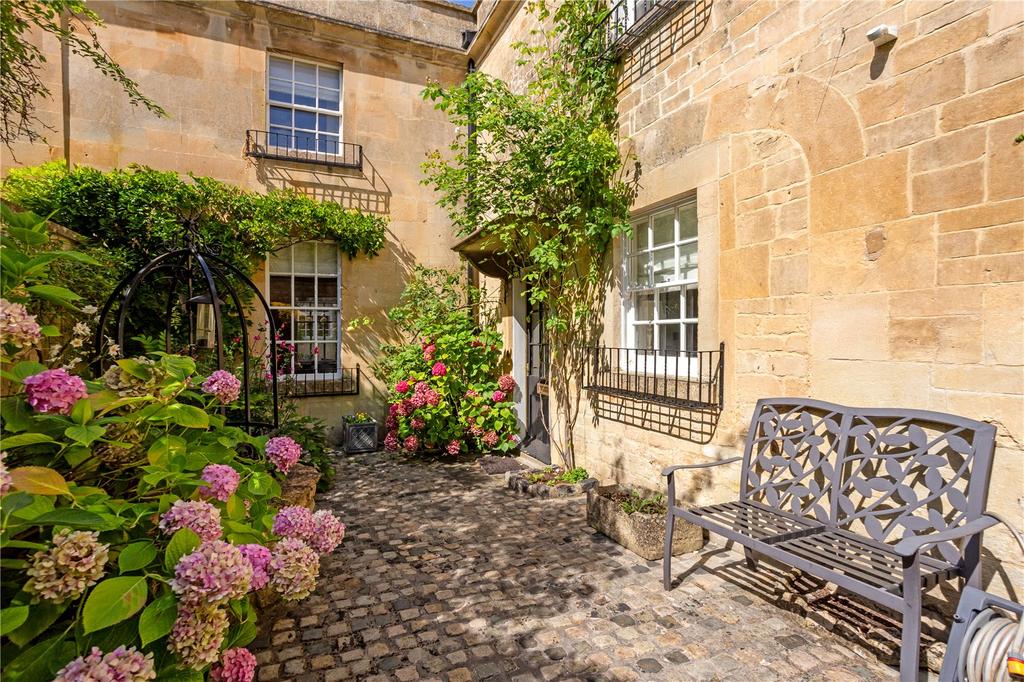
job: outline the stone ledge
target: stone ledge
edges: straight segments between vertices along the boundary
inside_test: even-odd
[[[598,481],[594,478],[589,478],[575,484],[563,483],[552,485],[545,483],[531,483],[526,476],[536,471],[521,471],[505,472],[505,478],[506,486],[513,491],[530,496],[539,498],[562,497],[570,497],[584,494],[588,491],[597,487]]]

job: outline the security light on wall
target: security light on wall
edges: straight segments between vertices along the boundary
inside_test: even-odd
[[[882,24],[873,28],[867,32],[867,38],[877,47],[881,47],[890,43],[897,39],[897,27],[893,25]]]

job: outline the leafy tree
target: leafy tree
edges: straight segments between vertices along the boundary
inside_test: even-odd
[[[547,426],[566,466],[573,466],[572,435],[579,409],[578,379],[583,373],[587,346],[597,342],[610,269],[606,258],[614,237],[629,233],[628,214],[637,188],[639,165],[625,162],[617,144],[617,78],[615,65],[607,58],[600,23],[608,16],[607,2],[563,2],[553,9],[541,0],[529,4],[537,26],[529,42],[516,44],[520,67],[527,70],[529,83],[523,92],[515,92],[507,83],[481,72],[470,74],[463,84],[444,89],[435,83],[424,92],[460,129],[447,154],[433,152],[424,165],[425,181],[436,189],[459,235],[476,232],[506,254],[526,285],[530,303],[548,307],[548,336],[551,347],[551,390],[555,400],[557,424]]]
[[[0,5],[0,108],[3,120],[0,130],[0,140],[10,149],[16,137],[23,136],[31,143],[44,138],[39,128],[46,127],[36,116],[36,103],[39,98],[49,97],[51,93],[40,77],[40,71],[47,60],[41,49],[31,38],[31,32],[37,31],[67,43],[70,52],[88,59],[94,67],[121,87],[133,106],[142,106],[161,117],[167,113],[156,103],[141,93],[138,86],[110,56],[102,46],[93,27],[103,25],[99,16],[86,6],[85,0],[4,0]],[[62,25],[60,17],[64,13],[68,18],[66,25]]]

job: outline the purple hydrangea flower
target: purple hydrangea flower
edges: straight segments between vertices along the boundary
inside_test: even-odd
[[[109,545],[98,542],[98,532],[74,531],[64,527],[53,536],[52,546],[49,550],[36,552],[27,571],[29,578],[23,589],[39,598],[56,603],[78,598],[91,586],[97,583],[104,574],[109,552]]]
[[[291,467],[298,462],[302,452],[301,446],[291,438],[286,436],[280,436],[269,439],[265,447],[265,451],[268,458],[275,467],[283,473],[287,474]]]
[[[214,395],[222,404],[228,404],[233,402],[238,399],[241,388],[241,381],[231,373],[225,370],[216,370],[203,382],[202,389],[205,393]]]
[[[246,648],[233,648],[224,651],[218,664],[211,667],[210,678],[213,682],[252,682],[256,671],[257,663],[255,656]]]
[[[330,510],[319,510],[312,515],[312,531],[306,538],[309,544],[321,554],[328,554],[334,551],[344,538],[346,527]]]
[[[229,623],[228,616],[223,609],[209,606],[199,607],[192,607],[181,604],[178,609],[178,614],[169,638],[168,649],[177,655],[186,666],[196,670],[200,670],[217,661],[219,652],[224,640]]]
[[[225,503],[238,488],[240,478],[238,472],[229,465],[217,464],[209,464],[202,471],[202,480],[209,485],[200,486],[198,491],[201,496],[216,499]]]
[[[210,541],[220,539],[222,532],[220,521],[220,511],[210,503],[203,501],[193,501],[177,500],[162,516],[159,523],[160,530],[167,534],[171,534],[182,528],[188,528],[196,533],[203,541]]]
[[[20,349],[31,348],[39,340],[41,333],[40,327],[34,315],[30,314],[22,304],[11,302],[0,297],[0,338],[4,343],[8,343]]]
[[[309,509],[299,506],[288,506],[280,509],[275,517],[272,528],[273,533],[280,536],[304,539],[308,537],[313,530],[314,526],[313,516]]]
[[[99,648],[93,647],[89,655],[74,659],[58,672],[54,682],[145,682],[156,678],[152,653],[144,654],[133,647],[129,648],[120,646],[105,656]]]
[[[253,570],[250,588],[253,592],[266,586],[270,579],[268,570],[271,557],[271,551],[265,546],[258,544],[246,544],[238,546],[238,549],[249,562]]]
[[[285,538],[276,545],[273,551],[270,565],[271,573],[271,586],[287,601],[294,601],[306,598],[315,588],[319,570],[319,557],[315,551],[298,538]]]
[[[231,599],[241,598],[249,592],[253,574],[252,565],[235,545],[219,540],[203,543],[198,549],[180,559],[175,568],[175,577],[169,582],[172,589],[179,597],[179,603],[189,606],[217,606]]]
[[[84,382],[80,377],[68,374],[65,369],[50,369],[24,379],[23,383],[26,389],[28,404],[38,413],[56,413],[68,415],[77,401],[87,396],[87,390]]]

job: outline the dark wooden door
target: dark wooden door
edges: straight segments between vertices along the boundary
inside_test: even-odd
[[[546,427],[548,409],[548,371],[549,347],[547,342],[545,325],[546,321],[545,308],[541,305],[528,304],[527,313],[527,348],[526,437],[524,441],[524,447],[528,453],[540,461],[551,464],[549,431]]]

